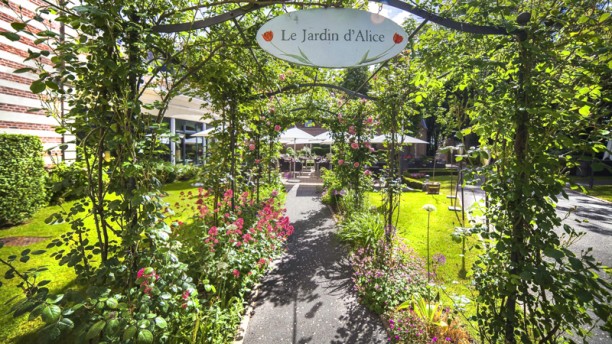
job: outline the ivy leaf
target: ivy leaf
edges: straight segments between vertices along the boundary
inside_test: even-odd
[[[607,13],[604,13],[600,16],[598,21],[599,23],[603,23],[605,21],[609,18],[611,14],[610,12],[605,12]]]
[[[53,323],[58,321],[61,314],[61,309],[59,306],[55,305],[48,305],[42,308],[41,317],[44,322],[48,324]]]

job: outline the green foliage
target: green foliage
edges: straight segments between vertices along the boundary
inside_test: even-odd
[[[200,168],[198,166],[192,165],[177,165],[176,167],[175,165],[176,175],[176,179],[180,181],[187,181],[192,180],[197,177],[199,172],[200,172]]]
[[[88,181],[85,168],[81,162],[75,162],[70,165],[62,162],[48,170],[48,174],[46,180],[46,187],[48,199],[50,204],[61,204],[66,201],[78,199],[85,197],[88,192]]]
[[[566,246],[578,234],[569,226],[563,225],[555,207],[559,195],[565,196],[566,170],[578,164],[572,156],[600,152],[602,136],[610,122],[608,106],[610,72],[608,67],[610,26],[598,22],[606,7],[603,1],[594,4],[544,1],[532,6],[517,0],[510,6],[502,8],[491,2],[463,3],[457,7],[445,2],[439,9],[468,22],[486,21],[507,27],[513,35],[480,37],[430,27],[423,31],[415,48],[420,54],[410,62],[424,72],[414,78],[416,84],[427,84],[425,72],[435,75],[448,72],[444,78],[436,78],[444,86],[438,89],[445,102],[447,123],[453,123],[456,138],[480,146],[457,158],[476,163],[474,169],[484,182],[483,189],[487,192],[489,204],[486,214],[490,226],[481,232],[486,244],[473,269],[479,304],[477,320],[482,341],[494,343],[501,341],[512,343],[552,342],[568,331],[584,338],[593,322],[588,309],[604,319],[610,312],[610,296],[608,283],[598,276],[596,260],[587,252],[575,253]],[[519,25],[515,19],[524,11],[530,12],[531,20]],[[554,230],[562,228],[563,238]]]
[[[412,178],[406,177],[404,175],[403,180],[404,184],[413,189],[418,190],[422,190],[424,185],[424,182],[420,180]]]
[[[343,219],[338,236],[341,240],[348,243],[354,249],[363,247],[367,249],[371,249],[375,253],[379,241],[383,239],[384,231],[384,222],[379,214],[370,212],[353,212]]]
[[[45,205],[45,176],[44,163],[42,157],[42,145],[38,137],[23,135],[0,134],[0,176],[0,227],[17,224],[27,220],[40,208]]]
[[[153,172],[156,179],[162,184],[168,184],[174,182],[177,178],[177,168],[172,163],[168,162],[160,162],[155,164]]]
[[[382,241],[376,244],[380,247],[359,248],[352,254],[350,259],[354,270],[353,280],[358,295],[361,302],[376,313],[381,314],[396,307],[405,300],[410,299],[413,295],[425,292],[426,278],[423,260],[414,253],[414,251],[401,244],[388,245]]]

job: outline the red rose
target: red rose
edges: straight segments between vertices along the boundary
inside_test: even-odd
[[[393,40],[395,44],[398,44],[402,42],[404,38],[400,34],[396,33],[395,33],[393,37]],[[265,37],[264,38],[265,40]]]
[[[263,32],[262,36],[264,40],[268,42],[272,41],[274,35],[272,31],[268,31],[264,33]],[[394,38],[395,40],[395,37]],[[401,43],[401,40],[400,41]]]

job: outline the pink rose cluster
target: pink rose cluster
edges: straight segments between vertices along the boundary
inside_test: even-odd
[[[136,282],[140,284],[140,287],[143,291],[143,293],[150,296],[151,295],[152,287],[157,280],[161,277],[156,273],[154,269],[150,267],[142,267],[137,273]]]

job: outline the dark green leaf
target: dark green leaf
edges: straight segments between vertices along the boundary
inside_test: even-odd
[[[134,338],[134,337],[136,334],[137,330],[136,326],[129,326],[123,333],[122,339],[124,342],[129,340],[130,339]]]
[[[14,70],[13,73],[19,73],[34,72],[35,70],[34,68],[26,67],[24,68],[22,68]]]
[[[72,329],[74,326],[74,325],[73,321],[68,318],[62,318],[58,323],[58,327],[63,331]]]
[[[46,85],[43,81],[39,80],[35,80],[30,86],[30,91],[31,89],[32,93],[37,94],[42,92],[46,89]]]
[[[144,329],[139,332],[137,338],[136,343],[141,344],[148,344],[153,342],[153,334],[148,330]]]
[[[18,34],[11,32],[0,32],[0,35],[3,36],[12,41],[19,41],[20,37]]]
[[[109,334],[110,335],[115,335],[119,329],[119,324],[120,326],[119,320],[115,319],[111,319],[109,320],[108,320],[105,333]]]
[[[97,322],[88,330],[88,331],[85,337],[86,340],[90,340],[100,336],[99,335],[104,328],[106,324],[106,320],[101,320]]]
[[[59,320],[61,313],[61,309],[59,306],[55,305],[45,305],[42,310],[41,315],[42,320],[47,324],[51,323],[56,322]]]
[[[18,31],[23,30],[27,25],[26,23],[20,22],[15,22],[11,23],[12,28]]]

